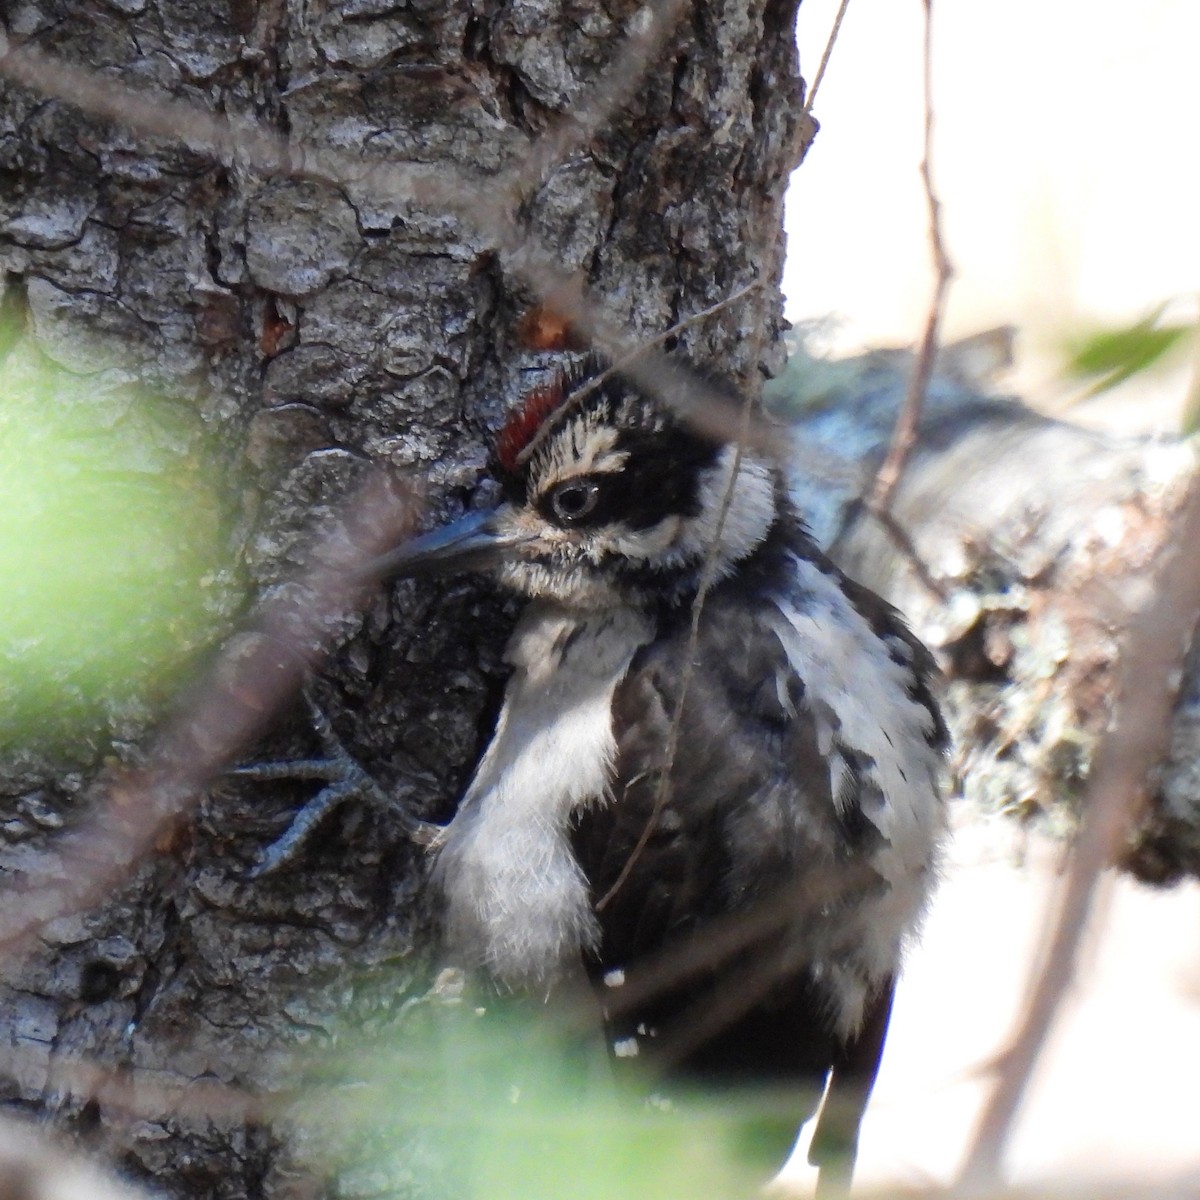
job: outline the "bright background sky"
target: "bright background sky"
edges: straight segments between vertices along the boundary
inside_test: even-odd
[[[1059,375],[1064,338],[1077,329],[1132,322],[1169,299],[1174,319],[1195,319],[1200,280],[1200,0],[934,0],[935,171],[949,253],[956,266],[944,332],[948,340],[1007,323],[1020,328],[1017,368],[1006,382],[1036,404],[1057,409],[1070,392]],[[1110,915],[1051,1041],[1007,1162],[1017,1180],[1156,1180],[1200,1169],[1200,884],[1163,893],[1123,879],[1110,881]],[[922,152],[922,0],[852,0],[814,110],[823,126],[789,194],[788,316],[794,321],[833,319],[823,343],[835,353],[916,342],[932,286],[925,203],[918,170]],[[1010,827],[960,834],[923,939],[902,984],[884,1069],[863,1133],[860,1180],[867,1187],[953,1180],[988,1090],[987,1062],[1002,1050],[1015,1025],[1055,877],[1055,851],[1045,846],[1018,866]],[[1183,354],[1173,370],[1129,384],[1093,414],[1124,427],[1177,428],[1189,364]],[[799,32],[803,74],[813,78],[838,0],[802,0]],[[789,1175],[804,1188],[812,1175],[797,1164]]]
[[[1195,315],[1200,263],[1200,1],[1189,0],[934,0],[935,183],[943,204],[945,240],[956,269],[944,333],[950,339],[1006,323],[1020,327],[1016,385],[1041,404],[1053,404],[1064,392],[1056,378],[1063,336],[1078,328],[1133,321],[1164,301],[1175,300],[1172,316]],[[922,5],[920,0],[852,0],[814,111],[823,126],[788,195],[789,257],[784,282],[790,320],[835,318],[834,351],[916,341],[931,289],[926,210],[918,172],[922,150]],[[1129,388],[1126,412],[1151,395],[1156,402],[1144,422],[1170,428],[1184,391],[1185,355],[1174,373]],[[811,81],[837,8],[837,0],[802,0],[799,24],[802,72]]]

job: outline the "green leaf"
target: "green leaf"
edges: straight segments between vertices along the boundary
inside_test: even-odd
[[[1089,396],[1108,390],[1130,378],[1147,370],[1159,361],[1193,329],[1190,325],[1158,325],[1163,311],[1162,307],[1131,326],[1102,329],[1083,337],[1069,348],[1067,370],[1077,377],[1095,381],[1088,391]]]

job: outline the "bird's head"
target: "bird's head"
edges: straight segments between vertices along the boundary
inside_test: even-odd
[[[502,427],[489,466],[505,494],[503,503],[426,534],[392,552],[380,566],[381,573],[412,574],[458,570],[490,570],[505,584],[531,597],[549,598],[574,607],[599,608],[617,604],[677,603],[695,592],[709,551],[717,543],[715,563],[719,577],[762,542],[775,517],[777,504],[774,474],[763,462],[743,453],[730,491],[736,448],[694,432],[666,408],[591,358],[528,394]]]

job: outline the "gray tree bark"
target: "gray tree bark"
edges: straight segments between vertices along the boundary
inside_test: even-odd
[[[139,470],[176,470],[204,450],[222,482],[220,511],[204,515],[238,562],[251,596],[277,591],[302,559],[306,538],[373,461],[416,474],[427,483],[431,519],[462,510],[477,486],[486,440],[529,372],[551,358],[522,348],[515,328],[535,297],[511,272],[504,252],[466,222],[415,202],[307,178],[261,175],[250,162],[140,138],[121,124],[7,83],[0,92],[0,265],[5,275],[5,351],[45,370],[48,405],[85,405],[89,437],[126,419],[130,385],[154,393],[158,421]],[[243,874],[309,793],[301,784],[219,783],[102,906],[53,920],[33,955],[0,965],[0,1093],[9,1109],[48,1117],[140,1178],[182,1197],[272,1197],[299,1193],[301,1175],[279,1129],[237,1106],[174,1110],[158,1089],[219,1087],[259,1095],[287,1082],[295,1051],[328,1038],[347,1007],[385,1023],[403,1005],[425,925],[424,859],[386,812],[353,800],[328,819],[294,866],[258,882]],[[143,0],[8,0],[2,7],[7,38],[129,84],[362,158],[452,166],[486,179],[517,159],[537,136],[587,98],[640,6],[630,0],[476,0],[454,3]],[[678,336],[688,356],[755,389],[779,361],[782,192],[797,152],[801,86],[794,57],[794,0],[694,0],[638,90],[600,134],[551,170],[521,203],[520,224],[590,285],[637,334],[653,335],[765,273],[769,284]],[[415,816],[445,818],[469,769],[512,609],[484,586],[462,582],[398,587],[352,621],[317,690],[337,730],[360,762]],[[101,788],[105,761],[132,762],[168,704],[161,688],[111,694],[83,730],[66,721],[53,740],[6,744],[0,768],[0,868],[10,885],[34,873]],[[300,705],[262,752],[311,755],[317,748]],[[227,631],[239,615],[229,571],[200,583],[214,620]],[[102,1085],[60,1071],[78,1060],[105,1068]]]

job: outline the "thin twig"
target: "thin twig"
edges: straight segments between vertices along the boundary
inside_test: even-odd
[[[664,752],[664,759],[651,812],[637,841],[612,885],[594,906],[597,912],[602,911],[625,883],[649,841],[670,798],[670,775],[677,753],[684,709],[696,662],[701,619],[708,592],[716,580],[717,562],[725,525],[742,463],[743,441],[739,437],[734,443],[735,451],[718,514],[715,534],[707,549],[691,614],[691,623],[677,699]],[[742,434],[748,433],[753,401],[752,395],[747,390],[742,405],[743,423]],[[761,351],[761,332],[754,342],[756,350]]]
[[[794,957],[788,958],[777,945],[762,948],[733,975],[724,977],[710,990],[705,990],[681,1013],[677,1024],[668,1032],[663,1032],[654,1048],[653,1063],[649,1070],[654,1074],[666,1075],[678,1070],[697,1050],[761,1004],[781,982],[786,982],[795,971]]]
[[[99,72],[44,54],[29,45],[11,46],[0,57],[0,74],[35,92],[64,101],[90,115],[106,119],[137,134],[206,153],[221,163],[237,162],[263,175],[307,179],[344,187],[361,188],[373,194],[459,212],[466,194],[477,192],[482,182],[445,164],[406,164],[389,161],[369,162],[317,143],[296,141],[251,121],[234,125],[228,118],[156,88],[134,87]]]
[[[605,994],[604,1007],[611,1017],[632,1011],[690,979],[729,964],[740,954],[788,929],[799,934],[801,944],[807,915],[826,912],[863,890],[880,885],[880,877],[869,864],[863,862],[816,870],[758,899],[752,907],[713,918],[704,925],[703,936],[673,945],[628,967],[623,983]]]
[[[843,507],[835,532],[828,544],[827,553],[835,562],[839,562],[846,542],[862,515],[866,515],[875,521],[911,569],[916,579],[939,604],[948,602],[950,594],[945,584],[935,576],[930,566],[922,557],[913,537],[890,510],[873,510],[862,497],[855,497]]]
[[[768,458],[777,459],[785,450],[776,425],[762,418],[741,421],[738,408],[730,404],[729,393],[677,359],[629,335],[600,299],[591,293],[569,287],[570,282],[557,265],[546,257],[531,241],[515,248],[505,260],[507,266],[542,296],[554,296],[559,313],[610,360],[624,362],[621,373],[642,390],[657,397],[699,433],[715,441],[736,442]],[[815,476],[825,478],[822,461],[812,464]]]
[[[891,435],[887,451],[862,499],[848,506],[828,551],[835,559],[860,510],[873,517],[912,566],[918,580],[940,600],[945,600],[945,592],[921,557],[912,538],[891,513],[891,504],[914,446],[920,418],[937,357],[938,334],[953,270],[946,251],[941,228],[941,205],[934,186],[932,172],[933,113],[932,86],[932,0],[923,0],[925,15],[923,53],[924,141],[921,171],[928,213],[930,246],[935,274],[934,288],[926,315],[921,342]]]
[[[842,0],[839,7],[818,66],[816,74],[807,94],[803,111],[806,115],[811,114],[819,88],[822,82],[842,25],[850,0]]]
[[[890,510],[878,510],[871,514],[888,536],[910,566],[916,578],[939,603],[948,603],[950,596],[947,587],[934,576],[929,566],[921,556],[912,537]]]
[[[924,115],[924,146],[921,173],[929,216],[929,235],[935,273],[935,285],[926,317],[922,339],[902,405],[896,421],[888,451],[874,479],[867,501],[868,509],[877,513],[888,509],[915,442],[918,423],[937,356],[938,334],[946,297],[953,270],[944,245],[941,226],[941,205],[934,187],[932,172],[933,111],[932,88],[932,0],[923,0],[925,13],[923,55]]]
[[[280,1088],[267,1095],[257,1095],[238,1085],[225,1083],[214,1077],[172,1079],[166,1072],[116,1064],[104,1064],[57,1050],[45,1064],[45,1046],[39,1045],[36,1052],[19,1045],[0,1049],[0,1065],[18,1078],[35,1071],[44,1073],[44,1087],[48,1093],[57,1092],[100,1102],[108,1122],[119,1115],[126,1120],[164,1120],[170,1117],[187,1117],[199,1121],[221,1121],[232,1125],[250,1122],[262,1122],[280,1114],[296,1095]],[[0,1197],[9,1195],[0,1188]]]
[[[868,863],[820,868],[762,895],[745,909],[716,916],[705,924],[702,935],[675,942],[627,966],[619,982],[607,985],[602,996],[603,1008],[609,1020],[630,1014],[692,979],[725,968],[732,968],[737,956],[753,951],[756,955],[763,943],[775,941],[786,930],[797,953],[805,951],[806,919],[810,914],[824,914],[853,897],[881,884],[879,875]],[[593,1019],[596,996],[590,983],[573,985],[562,996],[563,1033],[586,1031]]]
[[[1165,752],[1171,726],[1170,715],[1181,677],[1180,667],[1200,619],[1200,532],[1200,478],[1196,479],[1164,542],[1165,561],[1160,569],[1154,598],[1129,626],[1121,654],[1112,721],[1098,748],[1083,805],[1084,816],[1060,896],[1042,969],[1032,982],[1017,1034],[997,1066],[998,1080],[979,1123],[959,1182],[969,1190],[988,1188],[997,1182],[1001,1160],[1017,1113],[1063,996],[1071,984],[1101,871],[1118,855],[1140,808],[1150,772]]]

